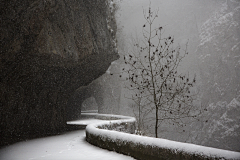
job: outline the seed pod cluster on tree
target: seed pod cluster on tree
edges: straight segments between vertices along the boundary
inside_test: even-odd
[[[157,12],[153,12],[150,6],[148,12],[144,12],[144,17],[146,21],[142,28],[144,43],[138,43],[133,44],[133,52],[125,55],[123,59],[124,59],[125,66],[122,70],[122,74],[126,75],[126,80],[131,83],[126,87],[130,90],[134,91],[135,95],[131,97],[135,101],[142,97],[143,101],[142,105],[149,105],[149,110],[155,111],[155,135],[158,136],[158,131],[159,123],[163,121],[172,121],[170,122],[184,127],[184,123],[183,119],[188,118],[195,118],[201,113],[200,109],[194,106],[193,103],[196,98],[192,91],[196,83],[196,77],[191,79],[189,75],[180,73],[178,68],[183,58],[188,54],[187,49],[187,43],[185,49],[183,49],[179,46],[174,46],[174,37],[170,36],[164,37],[163,34],[164,30],[162,26],[155,28],[153,27],[153,23],[157,17]]]

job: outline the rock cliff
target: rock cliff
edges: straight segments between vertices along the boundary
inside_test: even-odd
[[[75,90],[88,84],[103,74],[108,68],[111,62],[119,58],[115,44],[116,25],[114,17],[111,14],[110,2],[107,0],[45,0],[25,0],[21,1],[13,0],[0,0],[1,23],[0,38],[1,42],[0,57],[0,109],[1,145],[25,139],[46,135],[55,134],[64,130],[66,126],[66,116],[69,109],[67,105],[68,98],[73,95]]]
[[[240,55],[239,57],[240,49],[239,45],[240,43],[239,36],[240,38],[240,26],[239,22],[240,16],[240,5],[239,1],[230,1],[230,0],[223,3],[220,9],[213,14],[201,27],[200,38],[201,41],[198,47],[196,52],[199,56],[200,75],[202,84],[201,88],[203,93],[202,99],[202,103],[206,105],[220,101],[227,101],[227,104],[240,93],[240,85],[239,81],[240,77]]]
[[[196,51],[199,56],[199,62],[201,82],[201,89],[202,93],[201,102],[203,107],[206,109],[200,117],[201,121],[192,123],[190,131],[193,135],[190,142],[193,142],[202,145],[218,148],[236,151],[240,151],[240,108],[240,85],[239,81],[240,77],[240,36],[240,26],[239,22],[240,16],[240,2],[233,0],[223,1],[220,9],[218,10],[202,25],[200,35],[200,43]]]

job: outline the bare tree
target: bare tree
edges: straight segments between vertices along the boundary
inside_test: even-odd
[[[174,40],[173,36],[163,37],[164,30],[162,26],[155,28],[153,24],[158,16],[158,11],[153,12],[149,6],[148,12],[144,11],[144,17],[146,21],[142,28],[143,38],[142,42],[137,41],[134,45],[134,49],[131,53],[124,56],[124,60],[126,65],[123,69],[123,75],[119,75],[126,78],[127,82],[131,82],[127,86],[128,90],[133,90],[136,94],[131,97],[132,101],[139,102],[139,96],[142,104],[138,107],[144,106],[148,108],[144,111],[147,113],[154,111],[155,117],[154,119],[155,123],[155,137],[158,138],[158,128],[161,122],[165,121],[182,126],[186,123],[186,118],[196,118],[201,112],[201,110],[193,105],[196,96],[192,93],[196,80],[196,76],[190,80],[190,76],[186,74],[178,74],[178,68],[183,58],[188,54],[187,49],[187,44],[185,49],[181,49],[180,46],[174,47]]]

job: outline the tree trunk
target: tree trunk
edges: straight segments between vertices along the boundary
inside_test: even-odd
[[[155,123],[156,121],[155,126],[155,137],[158,138],[158,107],[156,105],[156,119]]]

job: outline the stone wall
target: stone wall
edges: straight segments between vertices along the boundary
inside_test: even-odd
[[[112,121],[101,122],[103,121],[92,124],[89,124],[86,129],[86,140],[90,143],[94,145],[108,150],[113,151],[127,155],[135,158],[139,160],[177,160],[225,160],[230,159],[228,160],[240,159],[240,153],[226,150],[219,149],[186,143],[177,142],[165,139],[149,137],[136,135],[132,134],[135,127],[135,118],[123,116],[113,115],[108,115],[88,113],[83,116],[93,116],[98,119],[110,120]]]
[[[119,57],[115,48],[114,39],[115,32],[109,31],[109,26],[116,27],[115,21],[111,17],[109,9],[109,4],[107,0],[48,0],[24,0],[20,1],[14,0],[2,0],[0,5],[1,19],[0,38],[1,42],[0,55],[0,109],[1,145],[5,145],[20,140],[59,133],[65,130],[66,124],[66,116],[69,110],[67,103],[68,99],[73,95],[75,90],[82,86],[86,86],[95,79],[104,74],[111,62],[115,60]]]

